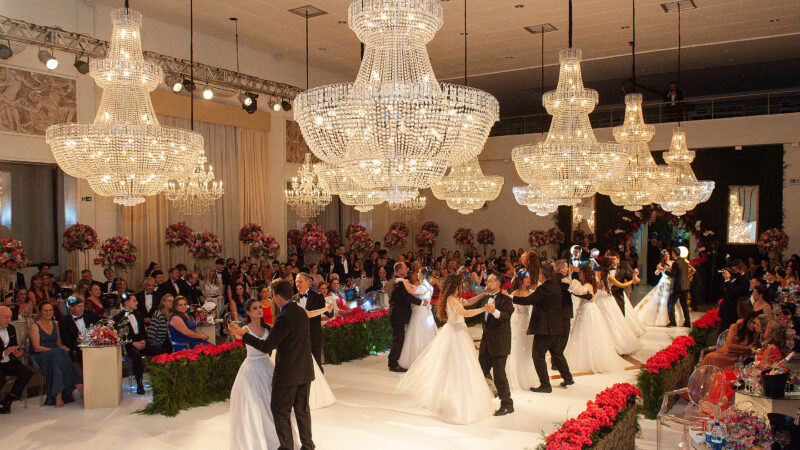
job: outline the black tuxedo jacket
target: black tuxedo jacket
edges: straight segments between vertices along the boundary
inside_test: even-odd
[[[563,296],[559,280],[555,277],[540,285],[533,293],[526,297],[514,297],[514,303],[526,305],[533,305],[534,309],[532,314],[527,332],[528,335],[544,335],[559,336],[563,334],[562,315],[562,310]],[[570,304],[570,311],[572,307]]]
[[[372,285],[365,292],[380,291],[383,289],[383,283],[388,280],[381,280],[379,277],[375,276],[372,279],[373,281]]]
[[[174,296],[180,295],[188,298],[189,292],[191,288],[185,280],[179,279],[175,282],[178,286],[177,292],[171,280],[168,279],[158,287],[158,292],[162,295],[166,293],[172,294]]]
[[[129,321],[126,321],[126,327],[128,327],[128,335],[132,342],[145,340],[146,342],[147,336],[144,318],[147,317],[137,310],[134,310],[131,314],[135,316],[137,321],[138,327],[138,333],[134,333],[133,329]],[[121,322],[125,316],[125,310],[124,310],[113,316],[112,320],[116,323]]]
[[[485,345],[488,352],[492,357],[506,356],[510,354],[511,346],[511,331],[510,320],[514,310],[512,299],[500,291],[495,297],[494,303],[496,310],[500,312],[500,317],[496,318],[491,314],[481,313],[483,334],[481,340],[481,345]],[[481,306],[485,306],[488,302],[489,298],[488,296],[481,302]]]
[[[309,318],[309,323],[310,337],[312,346],[318,346],[322,343],[321,320],[321,316],[316,316],[318,317]],[[325,300],[320,293],[310,290],[306,293],[307,299],[305,310],[310,311],[326,307]],[[301,294],[297,293],[292,299],[299,305]]]
[[[353,266],[351,262],[347,260],[347,274],[345,271],[344,261],[347,257],[343,255],[335,255],[334,261],[333,272],[339,275],[340,281],[345,281],[350,278],[352,274]]]
[[[409,323],[411,313],[411,304],[422,305],[422,300],[407,292],[407,291],[400,278],[395,277],[388,282],[393,285],[389,301],[389,312],[390,322],[392,326],[397,326]]]
[[[138,303],[137,306],[137,310],[145,317],[152,317],[153,313],[158,309],[163,292],[155,291],[154,289],[153,294],[152,304],[150,310],[146,309],[145,298],[145,292],[141,291],[135,294]]]
[[[273,388],[282,388],[306,384],[314,380],[314,371],[309,328],[309,319],[305,311],[296,302],[288,302],[277,317],[271,331],[265,341],[248,334],[243,335],[242,342],[268,354],[273,350],[277,349],[274,371],[272,381]]]
[[[9,336],[9,342],[6,346],[0,338],[0,356],[7,348],[15,346],[19,346],[16,333],[16,329],[12,322],[7,328]],[[16,357],[10,354],[9,356],[12,360],[17,359]]]
[[[365,272],[369,277],[373,276],[374,270],[377,266],[378,264],[377,260],[367,259],[364,263],[363,267]]]
[[[625,267],[617,267],[615,273],[614,278],[621,283],[624,283],[633,280],[633,274],[632,270]],[[613,284],[609,283],[611,291],[612,296],[620,302],[623,300],[623,296],[627,289],[619,287]]]
[[[765,287],[766,289],[766,300],[769,302],[775,302],[778,296],[778,291],[780,287],[780,283],[776,282],[771,283],[766,283]]]
[[[569,290],[570,285],[561,281],[565,276],[557,272],[554,277],[559,283],[560,288],[562,293],[562,303],[561,316],[562,320],[569,320],[573,318],[573,307],[572,296]]]
[[[59,329],[60,335],[63,345],[67,346],[74,352],[79,351],[78,343],[79,335],[79,330],[72,316],[68,310],[66,315],[59,320]],[[99,321],[100,317],[90,309],[86,308],[84,312],[83,319],[87,330]]]
[[[689,290],[689,281],[688,274],[689,272],[688,263],[685,258],[678,258],[673,263],[669,275],[673,280],[673,287],[672,291],[676,293],[684,292]]]
[[[749,278],[744,274],[738,275],[733,275],[730,281],[724,283],[723,300],[720,306],[719,315],[721,320],[720,327],[726,326],[720,330],[725,329],[738,320],[737,307],[738,300],[743,297],[749,297]]]
[[[114,291],[116,291],[116,284],[117,278],[115,277],[114,279],[104,282],[101,285],[102,292],[103,294],[110,293]]]
[[[187,290],[185,295],[187,299],[188,305],[202,305],[203,301],[203,294],[198,288],[191,286],[186,282]]]

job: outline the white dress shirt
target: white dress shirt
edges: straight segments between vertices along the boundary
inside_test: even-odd
[[[346,257],[344,256],[342,256],[342,262],[345,275],[349,273],[348,262]]]
[[[2,340],[4,347],[8,347],[10,340],[10,336],[7,328],[3,327],[0,327],[0,340]],[[0,358],[0,363],[6,363],[10,361],[10,355],[3,355],[1,360]]]
[[[494,304],[495,297],[500,293],[496,293],[489,296],[488,301],[487,299],[487,304]],[[500,317],[500,311],[496,308],[493,313],[491,313],[494,318],[499,319]],[[484,320],[487,320],[489,315],[488,311],[484,313]]]
[[[304,292],[306,293],[299,293],[298,296],[298,303],[303,309],[307,309],[306,308],[308,297],[308,291]]]
[[[149,313],[153,305],[153,296],[155,291],[153,292],[146,292],[145,290],[144,294],[144,298],[145,310]]]
[[[135,334],[139,334],[139,325],[135,315],[132,312],[126,311],[125,316],[130,324],[131,328],[134,333]]]
[[[85,321],[83,316],[79,317],[71,314],[71,316],[76,325],[77,329],[78,327],[79,334],[83,334],[86,330],[86,326]]]

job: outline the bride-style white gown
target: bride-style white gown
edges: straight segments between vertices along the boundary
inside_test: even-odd
[[[323,373],[314,359],[314,371],[315,377],[310,386],[310,390],[309,405],[311,410],[320,409],[335,403],[336,399]]]
[[[594,298],[594,302],[603,314],[613,337],[615,351],[620,355],[629,355],[641,349],[643,345],[628,324],[613,296],[609,293],[602,289],[598,289]]]
[[[623,370],[630,365],[627,361],[620,357],[614,350],[614,339],[605,317],[603,313],[592,299],[586,299],[578,296],[588,294],[588,288],[577,280],[573,280],[570,287],[573,301],[580,301],[579,305],[564,354],[573,373],[584,372],[600,373]]]
[[[642,336],[646,331],[644,324],[640,320],[638,316],[630,302],[627,293],[623,292],[625,312],[624,316],[628,325],[633,332],[638,337]]]
[[[409,368],[430,343],[436,335],[437,329],[431,309],[431,305],[424,306],[411,304],[412,311],[403,346],[398,362],[399,365],[404,368]],[[414,293],[416,297],[424,301],[430,301],[433,291],[432,287],[427,280],[423,280],[421,284],[417,287]]]
[[[649,292],[642,299],[636,306],[634,310],[642,323],[647,326],[664,327],[669,324],[668,307],[668,302],[672,287],[672,279],[667,273],[662,273],[661,277],[657,285]],[[683,324],[684,320],[682,310],[679,305],[675,304],[676,324]]]
[[[511,332],[511,353],[507,359],[506,368],[506,373],[510,388],[513,390],[526,390],[538,384],[538,380],[532,358],[533,336],[526,333],[529,325],[533,306],[529,305],[520,305],[514,304],[514,312],[511,316],[510,322]]]
[[[447,304],[448,321],[439,331],[433,340],[404,375],[397,387],[398,392],[412,393],[418,405],[432,411],[433,415],[445,422],[456,424],[468,424],[478,422],[490,416],[494,410],[491,393],[479,364],[476,350],[463,317]]]

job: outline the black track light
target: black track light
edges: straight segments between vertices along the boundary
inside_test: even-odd
[[[193,82],[188,78],[184,78],[182,82],[183,86],[188,92],[192,92],[194,90],[195,86]]]
[[[281,106],[284,111],[288,111],[292,109],[292,103],[286,100],[282,100],[284,101],[281,101]]]
[[[257,101],[258,95],[250,92],[246,92],[239,94],[238,99],[240,102],[243,110],[245,110],[249,114],[253,114],[257,109]]]
[[[10,42],[8,42],[4,44],[0,44],[0,59],[1,59],[5,60],[10,58],[13,56],[13,52],[10,46]]]
[[[76,55],[75,59],[74,66],[79,73],[82,74],[86,74],[89,72],[89,68],[88,57],[86,61],[82,60]]]

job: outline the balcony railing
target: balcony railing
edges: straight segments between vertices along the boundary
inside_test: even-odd
[[[748,116],[800,112],[800,89],[785,90],[687,99],[675,104],[668,102],[648,102],[643,104],[643,111],[645,122],[651,124],[670,122],[713,119]],[[503,117],[493,126],[490,136],[496,136],[547,132],[549,128],[552,116],[545,114]],[[625,105],[597,107],[589,116],[593,128],[602,128],[620,125],[624,119]]]

